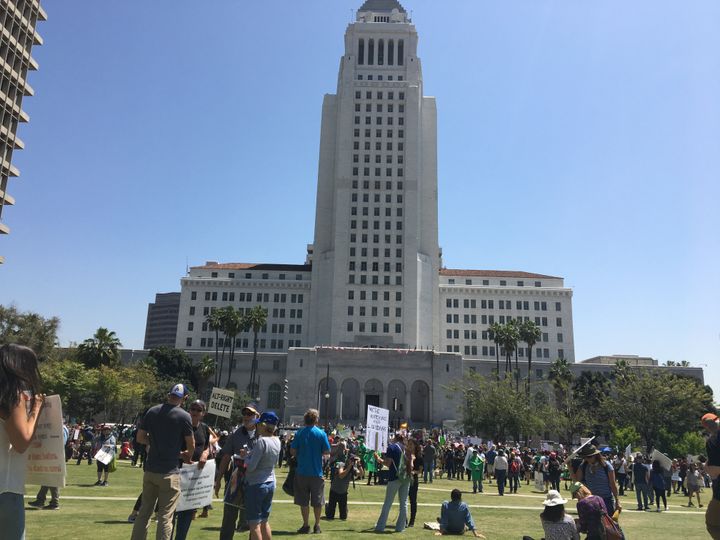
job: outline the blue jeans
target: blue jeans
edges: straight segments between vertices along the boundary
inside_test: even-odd
[[[380,532],[384,531],[390,510],[396,495],[398,495],[400,508],[398,517],[395,526],[395,532],[401,532],[405,529],[407,521],[407,503],[410,484],[409,480],[402,482],[396,479],[387,483],[386,494],[381,513],[375,527],[375,531]]]
[[[507,474],[507,470],[499,470],[495,469],[495,476],[497,484],[498,490],[499,495],[504,495],[504,491],[506,478]]]
[[[0,523],[2,527],[3,534],[2,538],[6,540],[25,540],[25,515],[23,495],[9,492],[0,494]]]
[[[650,486],[645,483],[640,484],[635,482],[635,491],[637,499],[638,508],[642,508],[646,509],[650,507],[648,505]],[[644,505],[641,500],[641,496],[644,502]]]
[[[245,506],[247,523],[251,526],[259,523],[268,521],[271,509],[275,486],[275,481],[270,481],[265,483],[248,485],[245,489]]]
[[[608,513],[608,515],[612,517],[614,513],[615,508],[614,503],[614,498],[611,494],[609,497],[603,497]]]
[[[423,466],[423,480],[426,484],[429,481],[431,484],[433,481],[433,470],[432,463],[424,463]]]
[[[478,491],[482,493],[483,489],[482,478],[478,479],[480,480],[473,480],[473,492],[477,492]]]
[[[192,523],[193,517],[195,510],[184,510],[186,511],[176,512],[175,515],[176,520],[175,525],[175,540],[186,540],[189,529]]]

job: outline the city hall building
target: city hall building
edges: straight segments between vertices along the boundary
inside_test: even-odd
[[[182,280],[175,345],[195,355],[214,354],[218,338],[205,319],[215,309],[229,305],[246,311],[260,304],[268,311],[267,323],[259,335],[259,388],[254,389],[262,407],[282,410],[286,419],[300,415],[309,406],[319,406],[322,418],[352,424],[362,422],[368,403],[391,409],[391,419],[426,425],[458,417],[458,401],[447,388],[468,369],[489,374],[496,365],[496,349],[487,332],[489,324],[531,319],[541,328],[542,334],[532,357],[546,363],[561,357],[574,362],[572,293],[560,277],[517,271],[445,269],[438,240],[437,117],[435,98],[424,96],[421,63],[417,55],[418,35],[407,12],[397,0],[367,0],[346,31],[336,94],[327,94],[323,100],[314,238],[303,264],[258,264],[210,262],[190,269]],[[246,332],[235,337],[237,366],[231,379],[238,388],[248,387],[253,334]],[[520,342],[519,357],[525,366],[528,350]],[[288,400],[283,408],[284,379],[288,380]]]

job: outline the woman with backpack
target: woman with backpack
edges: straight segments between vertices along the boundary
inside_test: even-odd
[[[548,472],[549,476],[550,488],[551,489],[558,491],[560,490],[560,483],[562,468],[560,460],[559,460],[556,452],[552,452],[549,454],[548,465]]]
[[[586,540],[620,540],[624,539],[624,534],[619,526],[608,513],[603,498],[593,494],[588,487],[579,482],[574,482],[570,487],[570,491],[573,498],[578,500],[577,507],[578,516],[577,523],[578,532],[587,534]]]
[[[509,488],[510,493],[517,493],[519,486],[520,475],[522,470],[522,462],[519,456],[518,457],[515,453],[511,451],[508,458],[509,462],[508,470]]]
[[[622,509],[618,496],[618,490],[615,478],[615,472],[611,464],[607,463],[605,459],[600,452],[594,445],[591,444],[580,449],[577,455],[583,459],[583,463],[579,466],[576,476],[577,481],[585,484],[593,494],[602,498],[605,504],[608,513],[611,517],[617,509]]]

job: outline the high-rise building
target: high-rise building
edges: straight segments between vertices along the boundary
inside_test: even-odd
[[[407,12],[397,0],[367,0],[359,10],[356,22],[349,25],[345,34],[345,51],[341,59],[336,94],[327,94],[323,102],[315,230],[312,263],[312,306],[309,339],[314,343],[395,347],[431,347],[440,343],[437,313],[440,258],[437,217],[436,111],[434,98],[424,96],[421,65],[417,53],[418,36]],[[367,318],[373,307],[389,314],[371,321]]]
[[[147,350],[163,346],[174,348],[176,338],[181,294],[177,292],[161,293],[156,294],[154,303],[149,303],[146,324],[146,328],[143,348]]]
[[[0,234],[8,234],[10,230],[2,221],[3,209],[5,205],[13,205],[15,201],[7,192],[8,178],[19,176],[19,171],[12,164],[13,150],[24,148],[24,143],[16,135],[18,123],[30,121],[28,115],[21,109],[23,97],[33,95],[34,91],[27,81],[28,70],[37,70],[38,64],[31,56],[32,45],[40,45],[44,42],[36,30],[36,22],[46,20],[46,15],[38,0],[3,0],[0,4],[0,26],[2,30],[0,37],[0,62],[2,66],[0,77],[0,102],[2,106],[0,121]],[[0,254],[0,264],[5,261]]]

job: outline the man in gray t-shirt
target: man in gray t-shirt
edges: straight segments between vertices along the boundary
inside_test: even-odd
[[[180,494],[180,478],[178,466],[183,443],[186,445],[187,455],[192,456],[194,449],[194,437],[191,416],[180,407],[187,397],[188,392],[184,384],[176,384],[168,394],[166,403],[155,406],[148,410],[140,424],[137,434],[137,440],[140,444],[149,445],[147,458],[144,465],[142,504],[133,527],[131,540],[146,540],[150,517],[157,502],[158,509],[157,540],[171,540],[173,526],[172,519]]]

